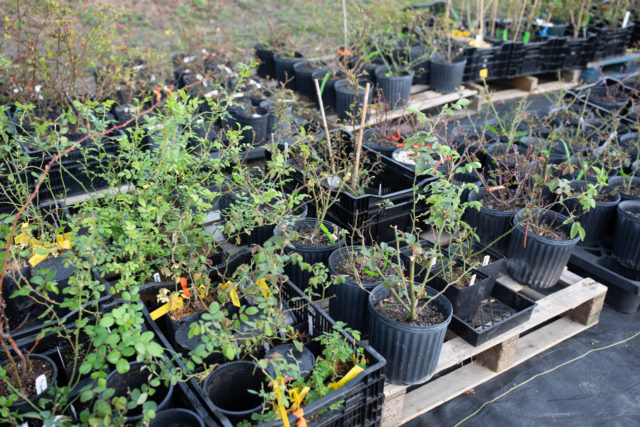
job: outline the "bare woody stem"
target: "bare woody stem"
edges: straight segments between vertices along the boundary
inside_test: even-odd
[[[320,108],[323,126],[326,137],[327,144],[330,161],[332,176],[335,176],[336,172],[333,155],[332,148],[328,126],[325,113],[322,97],[322,95],[319,84],[318,79],[314,79],[315,88]]]
[[[366,116],[368,104],[370,87],[370,83],[366,82],[365,91],[362,111],[360,128],[356,142],[356,148],[354,169],[352,177],[352,181],[351,186],[355,192],[358,184],[359,177],[359,173],[361,150],[362,143],[364,131],[364,127],[366,122]]]

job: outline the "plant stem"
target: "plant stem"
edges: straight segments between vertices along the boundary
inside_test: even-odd
[[[356,191],[359,177],[359,173],[361,150],[362,143],[365,123],[366,123],[366,116],[369,96],[370,84],[371,83],[367,82],[365,88],[365,92],[362,112],[361,123],[360,129],[356,141],[356,148],[354,169],[352,177],[352,188],[355,193]]]
[[[343,23],[344,41],[344,45],[343,49],[347,50],[348,48],[348,44],[347,23],[347,17],[346,0],[342,0]]]
[[[326,137],[327,144],[330,161],[330,165],[332,174],[334,177],[336,173],[332,148],[329,131],[322,99],[322,95],[319,84],[318,79],[314,79],[315,89],[316,87],[316,92],[319,103],[323,125]]]

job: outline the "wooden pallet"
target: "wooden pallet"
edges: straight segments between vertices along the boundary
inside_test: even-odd
[[[403,108],[385,112],[385,106],[377,104],[372,104],[368,106],[367,118],[365,126],[369,126],[380,122],[399,118],[409,114],[409,108],[422,111],[449,103],[453,103],[462,98],[470,98],[478,94],[477,90],[468,88],[462,86],[455,92],[447,94],[442,94],[429,89],[428,85],[413,85],[410,92],[410,99],[407,106]],[[343,127],[343,125],[339,122],[336,114],[327,116],[327,120],[330,127]],[[344,126],[348,130],[352,131],[360,129],[360,124],[353,126]]]
[[[496,280],[502,284],[535,300],[537,304],[529,321],[481,345],[474,347],[454,334],[444,343],[435,374],[448,370],[447,373],[408,392],[408,387],[385,383],[382,417],[382,426],[398,426],[446,402],[567,339],[597,324],[603,305],[607,288],[590,278],[583,278],[565,269],[560,279],[564,288],[546,296],[503,275]]]
[[[479,83],[467,83],[466,86],[471,89],[475,90],[479,93],[474,97],[470,108],[477,111],[485,104],[490,101],[494,103],[507,101],[514,99],[524,98],[530,95],[541,94],[570,89],[578,84],[578,70],[560,72],[560,79],[554,74],[535,76],[524,76],[511,79],[503,79],[487,83],[487,87]]]

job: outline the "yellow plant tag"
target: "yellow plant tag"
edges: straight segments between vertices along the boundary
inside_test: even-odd
[[[171,296],[169,302],[169,303],[163,305],[157,309],[150,313],[152,320],[155,320],[166,314],[171,311],[174,311],[178,309],[183,307],[184,301],[182,297],[178,296]]]
[[[482,79],[486,79],[488,76],[488,69],[486,68],[482,68],[484,69],[479,70],[479,77]]]
[[[44,260],[48,257],[48,254],[41,255],[41,254],[35,253],[31,258],[30,257],[28,261],[31,266],[34,267]]]
[[[256,283],[260,290],[264,298],[268,298],[269,294],[270,294],[270,290],[266,282],[266,278],[261,278],[263,279],[259,279]]]
[[[233,305],[237,307],[241,307],[241,306],[238,295],[235,289],[233,289],[230,291],[230,295]]]
[[[338,382],[329,384],[329,387],[334,388],[332,389],[337,390],[341,388],[348,382],[353,379],[362,372],[363,372],[363,368],[358,365],[356,365],[341,379]]]
[[[169,312],[169,304],[167,303],[150,313],[150,316],[154,321]]]
[[[225,291],[228,286],[233,282],[230,281],[226,281],[228,282],[223,283],[220,285],[223,291]]]
[[[289,390],[290,401],[293,403],[290,409],[294,411],[300,407],[306,396],[310,390],[309,386],[304,387],[300,386],[296,388]]]

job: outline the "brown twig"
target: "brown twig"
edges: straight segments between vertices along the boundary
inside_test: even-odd
[[[325,113],[322,97],[322,95],[318,81],[318,79],[314,79],[315,88],[320,108],[322,120],[327,142],[329,156],[330,160],[330,164],[332,176],[335,176],[336,172],[333,155],[332,148],[328,126]]]
[[[361,123],[360,128],[356,142],[356,147],[355,160],[354,171],[352,177],[352,187],[354,191],[356,191],[358,180],[360,161],[361,148],[362,144],[364,129],[366,121],[366,115],[368,103],[370,86],[370,82],[367,82],[365,88],[365,92],[363,105],[361,119]]]

